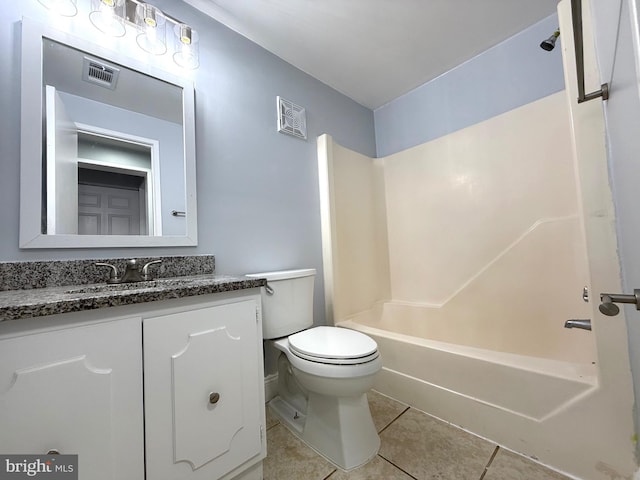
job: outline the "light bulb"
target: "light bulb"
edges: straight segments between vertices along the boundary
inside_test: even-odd
[[[136,38],[136,42],[140,48],[149,53],[157,55],[162,55],[167,51],[166,40],[166,20],[160,9],[149,4],[138,4],[136,8],[136,24],[139,33]]]
[[[174,27],[174,62],[180,66],[187,69],[196,69],[199,65],[199,38],[198,33],[189,26],[185,24],[176,24]]]
[[[91,22],[98,30],[107,35],[114,37],[121,37],[126,33],[125,22],[125,0],[92,0],[92,10],[89,16]]]

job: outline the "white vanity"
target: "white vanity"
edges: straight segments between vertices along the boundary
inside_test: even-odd
[[[258,285],[242,279],[215,280],[211,275],[210,293],[200,294],[207,280],[192,289],[193,296],[182,296],[187,290],[163,288],[168,299],[15,320],[0,321],[0,446],[3,454],[44,454],[48,453],[78,454],[80,480],[101,480],[262,479],[262,461],[266,453],[261,312]],[[136,293],[65,293],[64,287],[31,290],[32,294],[54,290],[81,298],[117,302]],[[141,292],[157,299],[158,291]]]

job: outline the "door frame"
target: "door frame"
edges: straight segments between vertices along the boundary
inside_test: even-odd
[[[140,167],[136,167],[110,162],[82,158],[78,158],[78,163],[86,168],[146,177],[146,195],[145,202],[147,206],[146,216],[147,220],[147,231],[149,236],[162,236],[161,180],[159,144],[157,140],[81,123],[76,123],[79,134],[86,134],[150,148],[151,168],[147,169]]]

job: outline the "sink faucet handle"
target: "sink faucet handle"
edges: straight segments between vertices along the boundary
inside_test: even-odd
[[[112,270],[110,270],[109,278],[106,283],[117,283],[121,281],[117,267],[111,264],[98,262],[99,263],[95,263],[95,266],[101,266],[108,267]]]
[[[155,260],[153,261],[147,262],[142,268],[142,276],[145,281],[151,280],[151,276],[149,273],[148,269],[151,265],[158,264],[162,262],[162,260]]]

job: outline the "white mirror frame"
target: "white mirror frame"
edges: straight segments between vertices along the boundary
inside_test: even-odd
[[[196,162],[195,157],[195,105],[193,84],[189,81],[113,51],[101,47],[74,36],[23,17],[22,23],[21,84],[21,157],[20,180],[20,226],[19,245],[21,249],[52,248],[95,248],[197,246]],[[41,230],[42,203],[42,162],[43,38],[48,38],[93,55],[107,59],[182,88],[185,176],[186,234],[173,236],[111,235],[70,235],[66,234],[46,235]]]

